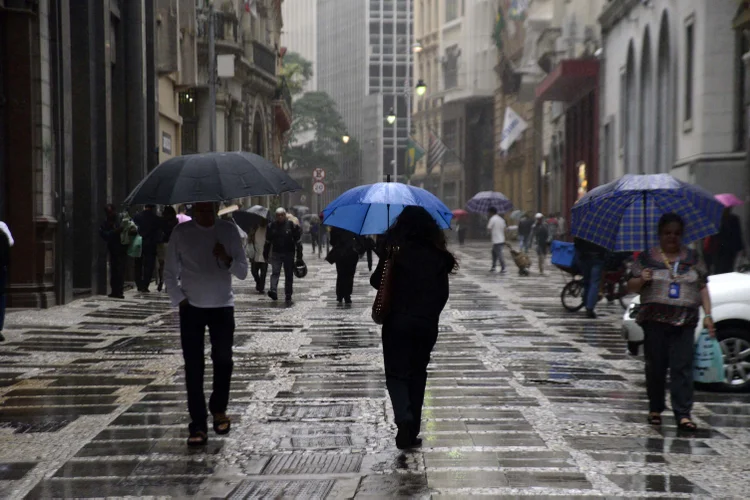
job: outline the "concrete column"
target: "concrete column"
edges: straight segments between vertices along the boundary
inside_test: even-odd
[[[221,103],[217,102],[216,111],[216,152],[225,152],[227,144],[226,145],[227,119],[227,110],[223,102]]]

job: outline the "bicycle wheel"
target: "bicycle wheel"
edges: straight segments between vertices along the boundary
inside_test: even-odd
[[[563,307],[570,312],[575,312],[581,310],[584,306],[584,299],[583,294],[584,288],[582,279],[574,279],[565,285],[561,294],[561,299]]]

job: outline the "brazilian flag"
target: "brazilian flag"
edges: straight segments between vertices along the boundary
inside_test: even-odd
[[[411,176],[415,172],[416,164],[419,160],[425,156],[425,150],[411,137],[409,137],[407,142],[406,157],[405,162],[407,175]]]
[[[495,19],[495,23],[492,35],[492,37],[498,50],[503,50],[503,33],[505,29],[505,21],[504,12],[501,6],[499,8]]]

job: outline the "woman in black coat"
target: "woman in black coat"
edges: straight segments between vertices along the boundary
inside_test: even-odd
[[[383,324],[382,339],[387,388],[393,405],[395,421],[398,428],[396,444],[400,450],[421,445],[419,435],[430,354],[437,340],[439,317],[449,297],[449,275],[458,269],[457,259],[446,249],[445,235],[433,218],[421,207],[410,206],[405,208],[395,224],[385,235],[384,243],[392,262],[390,293],[390,310]],[[371,278],[371,285],[377,289],[380,285],[387,256],[382,256]]]
[[[352,303],[351,297],[353,290],[353,284],[357,265],[360,257],[361,237],[349,231],[335,227],[331,227],[330,242],[332,246],[332,252],[335,253],[335,262],[337,273],[336,291],[337,299],[340,304],[343,300],[347,305]]]

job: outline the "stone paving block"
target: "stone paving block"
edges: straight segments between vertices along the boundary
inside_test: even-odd
[[[356,498],[412,498],[417,499],[426,498],[430,498],[431,491],[429,487],[426,475],[422,473],[413,473],[402,473],[375,475],[369,475],[362,477],[357,490]]]
[[[12,462],[10,463],[0,463],[0,481],[13,481],[21,479],[38,464],[34,462]]]
[[[627,492],[643,492],[666,493],[701,495],[705,495],[708,493],[682,476],[672,475],[637,475],[607,475],[606,478],[616,484]]]

